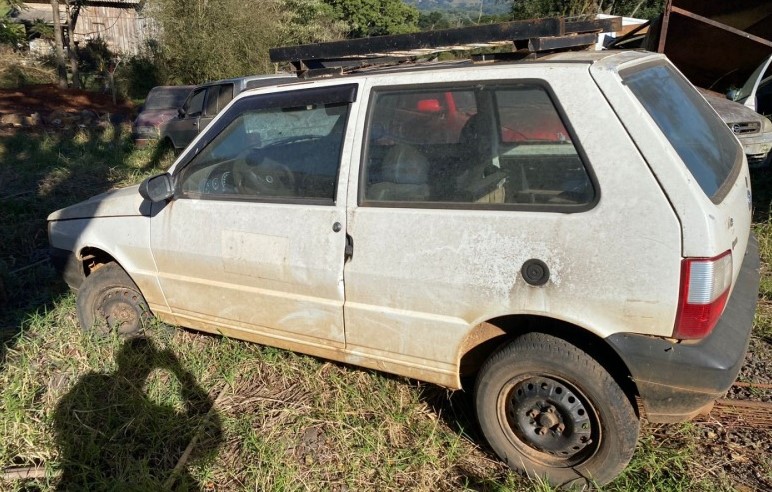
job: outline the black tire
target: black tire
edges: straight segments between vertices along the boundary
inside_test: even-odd
[[[639,419],[630,400],[611,375],[593,358],[575,346],[561,339],[541,333],[529,333],[518,338],[497,352],[487,360],[478,374],[475,390],[475,403],[480,426],[491,447],[508,466],[529,476],[545,478],[553,486],[601,485],[613,480],[625,467],[633,455],[639,432]]]
[[[117,263],[108,263],[93,271],[83,282],[77,294],[76,304],[78,317],[82,328],[87,331],[92,330],[101,335],[109,335],[114,331],[123,336],[132,336],[140,333],[152,316],[145,300],[137,287],[125,271]]]

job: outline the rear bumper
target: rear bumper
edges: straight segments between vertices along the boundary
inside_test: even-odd
[[[621,357],[630,371],[644,406],[648,420],[655,422],[674,422],[687,420],[697,414],[725,392],[734,382],[744,361],[754,317],[757,302],[759,282],[759,262],[758,243],[751,234],[739,276],[721,319],[708,337],[696,343],[676,343],[666,339],[634,334],[615,334],[606,339]]]

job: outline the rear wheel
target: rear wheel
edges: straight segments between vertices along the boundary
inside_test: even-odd
[[[540,333],[529,333],[517,339],[492,356],[479,372],[475,391],[476,409],[482,430],[493,449],[509,466],[528,475],[546,478],[552,485],[604,484],[615,478],[632,458],[639,431],[639,421],[631,401],[610,374],[593,358],[575,346],[561,339]]]
[[[78,317],[83,330],[93,330],[102,335],[107,335],[114,332],[124,336],[131,336],[139,333],[152,316],[142,294],[128,275],[117,263],[108,263],[93,271],[83,282],[78,292],[76,303]]]

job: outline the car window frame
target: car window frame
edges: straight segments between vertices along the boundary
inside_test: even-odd
[[[218,105],[218,101],[219,89],[220,85],[214,85],[207,88],[204,102],[202,112],[202,117],[214,117],[219,112]],[[213,112],[209,113],[211,109]]]
[[[199,117],[203,114],[206,101],[207,94],[205,93],[202,101],[202,105],[201,110],[195,113],[189,113],[190,104],[195,98],[199,93],[207,91],[207,86],[198,90],[194,89],[191,93],[183,106],[184,112],[183,120],[185,118]]]
[[[343,84],[311,88],[298,88],[277,92],[258,94],[251,94],[237,99],[228,113],[224,113],[205,129],[198,143],[204,143],[193,152],[186,154],[173,172],[172,177],[174,193],[172,200],[185,199],[250,202],[334,206],[338,204],[340,173],[344,157],[345,137],[351,122],[352,109],[359,93],[359,84],[355,82]],[[332,199],[297,197],[274,197],[254,195],[224,194],[202,194],[188,195],[182,191],[182,182],[186,175],[186,171],[197,156],[215,140],[217,136],[246,111],[283,107],[301,106],[311,104],[335,104],[344,103],[349,105],[344,126],[341,146],[335,178],[335,184]]]
[[[372,86],[368,98],[360,156],[357,197],[357,207],[437,210],[498,211],[518,211],[541,212],[569,214],[586,212],[595,208],[600,201],[602,192],[599,182],[585,150],[559,99],[546,79],[530,78],[494,79],[442,82],[427,84],[389,84]],[[375,97],[381,92],[418,90],[428,92],[441,92],[476,88],[482,85],[493,88],[527,84],[542,88],[552,103],[586,172],[594,193],[593,198],[584,204],[539,204],[517,203],[496,203],[409,201],[374,201],[365,199],[367,174],[365,168],[367,164],[366,159],[369,153],[371,125],[375,108]],[[499,143],[501,145],[501,125],[496,113]]]

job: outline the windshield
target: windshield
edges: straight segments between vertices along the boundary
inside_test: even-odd
[[[145,110],[175,109],[181,106],[190,92],[192,88],[184,87],[175,87],[171,88],[164,88],[152,90],[145,103]]]

